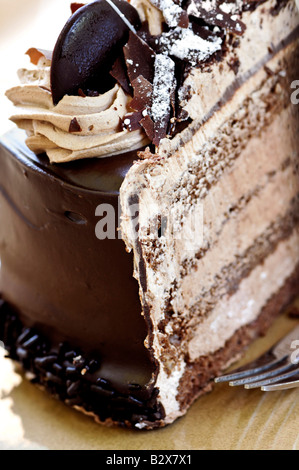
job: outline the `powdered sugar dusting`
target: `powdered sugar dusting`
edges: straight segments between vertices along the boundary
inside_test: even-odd
[[[236,13],[236,7],[232,8],[227,8],[228,4],[223,10],[218,7],[217,2],[208,2],[197,0],[191,0],[187,8],[187,14],[205,20],[208,24],[220,27],[225,30],[227,29],[235,33],[235,34],[242,35],[246,28],[245,24],[241,22],[238,15]]]
[[[162,11],[165,20],[169,27],[175,27],[179,25],[181,18],[181,17],[184,12],[184,11],[181,7],[181,2],[179,2],[179,4],[176,3],[172,0],[151,0],[151,3],[155,6]]]
[[[203,8],[207,11],[211,11],[215,9],[217,6],[217,0],[204,0],[200,3],[202,3],[202,8]]]
[[[205,60],[217,51],[221,49],[222,39],[218,37],[211,37],[211,41],[206,40],[195,34],[190,27],[188,28],[182,28],[178,27],[170,33],[163,33],[160,41],[161,45],[167,47],[169,55],[174,56],[182,60],[187,60],[194,66],[199,62]]]
[[[243,1],[241,0],[236,0],[236,1],[231,3],[227,3],[225,2],[219,5],[219,8],[224,12],[228,14],[240,13],[242,11],[243,5]]]
[[[158,138],[161,131],[163,132],[168,124],[169,117],[171,110],[171,94],[175,85],[175,80],[174,76],[175,70],[175,65],[173,60],[166,54],[157,54],[155,61],[155,73],[153,87],[153,98],[151,112],[151,116],[155,124],[155,132]]]

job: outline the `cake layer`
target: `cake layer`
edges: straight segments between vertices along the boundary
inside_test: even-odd
[[[127,388],[130,382],[146,385],[151,378],[152,366],[143,342],[147,333],[146,325],[141,313],[137,282],[132,278],[133,262],[132,256],[125,251],[123,241],[117,237],[119,184],[136,155],[134,153],[104,160],[93,160],[58,166],[50,165],[46,156],[37,157],[23,144],[23,131],[14,131],[1,139],[0,162],[1,169],[0,182],[0,222],[1,228],[0,239],[1,261],[0,289],[2,297],[17,310],[24,325],[36,328],[47,336],[55,349],[62,341],[67,341],[77,348],[81,348],[85,354],[98,357],[99,366],[95,374],[107,379],[120,389]],[[102,219],[96,216],[96,209],[102,203],[114,209],[115,239],[98,239],[96,235],[96,224]]]

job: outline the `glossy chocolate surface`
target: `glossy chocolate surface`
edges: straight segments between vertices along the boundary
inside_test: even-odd
[[[59,166],[49,164],[46,156],[36,156],[25,147],[23,131],[15,130],[3,137],[0,146],[0,244],[1,266],[0,291],[4,300],[17,309],[24,324],[30,327],[35,327],[50,340],[55,348],[63,341],[81,349],[85,354],[100,358],[100,366],[96,373],[100,377],[109,380],[118,390],[125,391],[130,382],[145,385],[150,379],[154,369],[143,343],[147,333],[146,325],[141,313],[137,282],[133,277],[133,257],[125,251],[125,244],[120,238],[99,240],[94,232],[99,218],[94,214],[99,204],[110,204],[118,214],[118,191],[123,178],[136,157],[135,151],[115,157],[76,162]]]
[[[77,95],[80,88],[85,92],[89,90],[101,92],[108,91],[113,83],[113,79],[109,73],[127,40],[129,35],[129,28],[121,17],[106,0],[96,0],[77,10],[69,19],[60,34],[54,49],[51,68],[51,84],[54,105],[58,103],[66,94]],[[140,26],[140,20],[137,11],[125,0],[112,0],[116,6],[134,28]]]

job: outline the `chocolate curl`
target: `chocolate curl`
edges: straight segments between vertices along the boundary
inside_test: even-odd
[[[27,50],[25,54],[28,55],[32,64],[37,65],[40,59],[43,58],[50,61],[52,60],[52,51],[45,50],[41,49],[33,48],[31,48]]]

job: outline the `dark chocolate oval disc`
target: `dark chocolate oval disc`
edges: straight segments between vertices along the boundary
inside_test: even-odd
[[[78,9],[69,19],[59,36],[53,52],[51,71],[51,86],[54,105],[58,103],[65,95],[77,95],[80,88],[85,94],[89,91],[103,93],[113,86],[114,81],[109,73],[115,61],[128,39],[129,29],[128,25],[106,0],[97,0]],[[135,29],[141,25],[138,13],[126,0],[112,0],[115,5]]]

